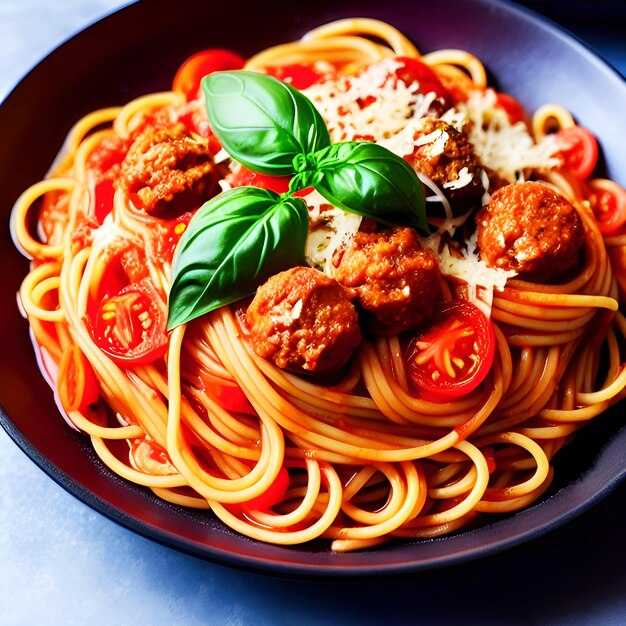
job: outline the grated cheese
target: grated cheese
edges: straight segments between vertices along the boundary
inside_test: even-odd
[[[488,317],[490,316],[494,290],[501,291],[505,288],[507,280],[516,275],[516,271],[489,267],[479,257],[476,244],[476,233],[467,241],[467,248],[452,252],[447,244],[442,242],[439,234],[435,234],[422,240],[423,246],[431,251],[437,259],[440,270],[444,276],[448,276],[463,282],[467,285],[464,295],[467,299],[477,305]]]
[[[454,190],[459,189],[469,184],[473,179],[473,174],[468,171],[470,170],[466,167],[463,167],[458,173],[458,177],[456,180],[452,180],[442,184],[443,188],[448,189]]]
[[[434,94],[422,95],[417,92],[419,85],[415,83],[407,85],[395,77],[394,71],[403,65],[390,58],[369,66],[359,76],[341,77],[312,85],[303,92],[314,104],[326,122],[333,142],[351,140],[358,136],[370,135],[377,141],[393,136],[405,129],[409,120],[415,115],[423,116],[434,99]]]
[[[307,263],[328,275],[332,275],[332,266],[331,262],[334,252],[341,246],[348,243],[358,231],[362,220],[362,216],[344,211],[330,204],[315,190],[303,198],[308,205],[310,225],[305,248],[305,255]]]
[[[554,155],[559,149],[555,138],[549,135],[536,143],[523,122],[510,123],[508,116],[502,108],[496,106],[496,92],[492,89],[488,89],[483,92],[478,90],[473,92],[465,103],[460,103],[453,109],[446,112],[441,118],[466,133],[477,155],[485,166],[495,171],[500,177],[509,182],[517,182],[525,169],[548,169],[558,165],[558,160]]]
[[[442,128],[425,135],[419,131],[436,97],[435,93],[419,94],[419,83],[408,85],[395,77],[395,71],[402,64],[391,58],[370,66],[357,76],[332,76],[301,91],[311,100],[326,122],[332,142],[346,141],[368,137],[401,157],[412,154],[417,146],[428,146],[433,157],[444,151],[449,134]],[[536,143],[523,122],[511,124],[505,111],[496,106],[496,93],[491,89],[473,92],[466,102],[459,103],[442,115],[441,119],[465,134],[482,163],[510,183],[521,179],[527,169],[548,169],[558,165],[558,146],[551,136]],[[443,274],[467,284],[467,296],[489,315],[494,290],[502,290],[508,279],[516,273],[488,267],[479,257],[474,240],[470,240],[466,249],[452,252],[447,244],[442,243],[442,234],[451,234],[465,221],[467,215],[453,218],[449,203],[444,194],[445,189],[456,190],[470,183],[474,177],[467,168],[461,168],[457,179],[439,186],[422,174],[417,173],[425,187],[432,192],[425,201],[442,203],[447,218],[437,233],[423,240],[423,245],[434,253]],[[353,237],[359,229],[362,217],[332,206],[315,190],[303,198],[308,205],[310,227],[305,251],[308,264],[331,276],[332,272],[331,260],[335,250]],[[481,180],[485,191],[481,201],[483,205],[489,202],[489,177],[483,170]],[[220,181],[223,190],[230,187],[226,182]],[[221,152],[217,158],[226,158]]]

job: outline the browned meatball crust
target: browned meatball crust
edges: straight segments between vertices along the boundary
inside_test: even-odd
[[[415,231],[404,226],[375,232],[358,232],[350,242],[337,250],[333,256],[333,277],[344,286],[355,289],[357,294],[356,303],[360,310],[362,322],[370,332],[383,335],[395,334],[416,326],[432,315],[434,305],[440,294],[440,272],[434,255],[422,246]]]
[[[171,128],[147,128],[135,138],[121,167],[120,185],[125,189],[135,205],[152,215],[191,210],[197,208],[219,190],[218,183],[219,176],[210,156],[208,141],[202,137],[189,135],[182,125]]]
[[[246,312],[246,321],[250,330],[250,341],[255,352],[264,358],[272,360],[279,368],[318,374],[334,373],[346,363],[362,339],[356,310],[350,299],[351,294],[334,280],[317,270],[307,267],[295,267],[273,276],[260,286]]]
[[[477,242],[481,257],[489,266],[517,272],[521,278],[538,282],[548,282],[565,276],[577,267],[580,261],[580,253],[584,240],[584,229],[582,221],[574,206],[562,196],[544,184],[536,182],[512,183],[497,190],[492,196],[490,202],[476,215],[477,231]]]
[[[422,122],[417,139],[434,133],[433,140],[416,147],[413,153],[406,158],[415,171],[423,173],[440,187],[448,200],[454,215],[461,215],[471,208],[477,208],[481,206],[482,197],[485,192],[483,180],[483,168],[466,135],[449,124],[441,120],[426,118]],[[472,176],[467,184],[458,187],[454,186],[455,181],[459,181],[461,172],[465,167],[468,173],[462,172],[463,176]],[[446,141],[442,143],[436,136],[441,136]]]

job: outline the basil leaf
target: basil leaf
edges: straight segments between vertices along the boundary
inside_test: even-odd
[[[292,161],[295,156],[320,150],[330,145],[330,138],[325,122],[310,100],[293,87],[270,76],[248,71],[216,72],[203,78],[202,85],[206,100],[206,107],[212,129],[229,155],[253,171],[271,175],[290,175],[294,173]]]
[[[422,184],[414,171],[406,161],[382,146],[371,142],[344,142],[332,145],[316,154],[317,170],[323,174],[314,186],[330,203],[345,210],[388,223],[408,225],[428,233]]]
[[[299,198],[281,196],[272,191],[253,187],[239,187],[222,193],[204,204],[192,218],[177,247],[172,266],[172,283],[169,296],[168,330],[220,307],[250,295],[271,275],[304,262],[304,251],[308,228],[308,214],[306,204]]]

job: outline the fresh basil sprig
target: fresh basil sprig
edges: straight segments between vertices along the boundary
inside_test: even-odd
[[[290,267],[304,263],[304,250],[308,229],[308,210],[303,200],[256,187],[238,187],[216,196],[201,207],[190,222],[177,247],[172,267],[173,280],[169,296],[168,330],[178,326],[224,305],[234,302],[254,293],[257,287],[272,275]]]
[[[421,184],[414,171],[406,161],[382,146],[371,142],[344,142],[332,145],[316,154],[319,180],[314,184],[316,190],[334,206],[388,223],[404,224],[424,231],[428,230],[425,215],[423,194]],[[416,178],[419,184],[415,184]]]
[[[382,146],[369,142],[347,142],[332,144],[324,121],[309,99],[293,87],[269,76],[247,71],[214,72],[201,80],[211,127],[230,156],[255,172],[278,176],[292,176],[288,192],[282,195],[254,187],[240,187],[222,193],[203,205],[194,216],[177,247],[172,266],[172,284],[169,296],[169,329],[252,294],[271,275],[305,262],[305,245],[308,232],[308,210],[304,201],[293,196],[297,191],[313,186],[333,205],[382,222],[404,224],[428,232],[422,186],[416,174],[404,160]]]
[[[264,174],[281,176],[294,174],[293,159],[300,154],[309,154],[329,146],[331,142],[325,122],[310,100],[293,87],[272,77],[249,71],[216,72],[203,78],[202,85],[212,130],[230,156],[252,170]]]

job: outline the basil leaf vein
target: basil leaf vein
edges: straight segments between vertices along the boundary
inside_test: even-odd
[[[408,225],[428,233],[422,184],[414,171],[406,161],[384,147],[371,142],[342,142],[330,146],[317,154],[318,170],[322,175],[314,186],[329,202],[347,211],[354,212],[383,222]]]
[[[273,77],[249,71],[215,72],[203,78],[202,87],[206,100],[206,107],[212,130],[230,156],[252,170],[264,174],[281,176],[294,174],[293,159],[296,155],[312,153],[330,145],[330,137],[325,122],[310,100],[293,87]]]

